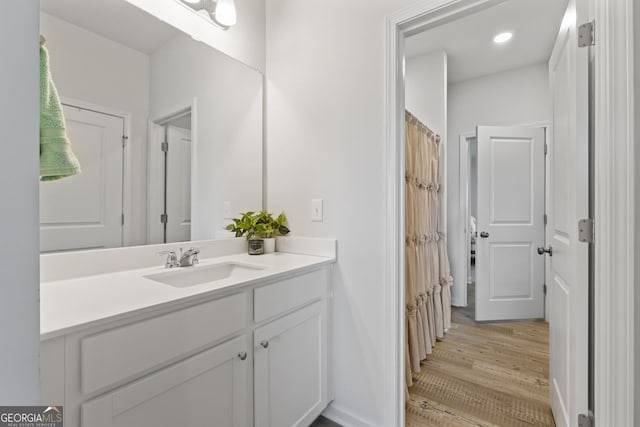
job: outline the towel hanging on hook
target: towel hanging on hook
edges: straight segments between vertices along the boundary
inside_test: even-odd
[[[40,46],[44,45],[46,42],[46,38],[44,36],[40,35]]]

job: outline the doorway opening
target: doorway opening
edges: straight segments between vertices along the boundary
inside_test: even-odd
[[[398,19],[398,40],[390,39],[391,52],[397,52],[399,68],[392,71],[399,83],[390,95],[397,108],[391,130],[397,141],[405,140],[400,118],[405,107],[428,127],[435,128],[443,116],[445,125],[440,133],[445,142],[446,237],[454,280],[452,305],[468,306],[467,286],[471,264],[471,248],[475,245],[476,301],[484,301],[484,307],[477,307],[473,318],[485,321],[544,317],[544,293],[548,283],[555,300],[550,310],[552,326],[548,336],[540,335],[551,354],[541,365],[551,364],[550,376],[541,380],[549,385],[542,392],[546,401],[547,415],[553,414],[558,425],[571,425],[579,410],[586,410],[586,389],[580,376],[586,373],[586,355],[567,373],[562,361],[578,356],[575,349],[568,351],[565,344],[577,337],[580,343],[586,343],[587,330],[577,326],[577,317],[588,316],[587,292],[579,285],[582,280],[564,273],[586,262],[583,251],[569,227],[569,221],[582,214],[586,199],[578,190],[588,179],[588,166],[579,155],[575,138],[589,124],[584,109],[569,95],[582,89],[582,70],[576,66],[585,55],[577,51],[576,21],[585,15],[583,2],[530,2],[512,1],[465,2],[435,9],[429,14]],[[476,210],[477,238],[471,239],[471,203],[467,179],[471,171],[471,153],[461,154],[461,147],[470,143],[465,133],[479,125],[475,144],[478,148]],[[432,396],[413,405],[414,409],[423,406],[433,415],[434,400],[446,414],[456,413],[456,409]],[[551,123],[551,131],[547,136],[544,129],[515,127],[523,123]],[[501,45],[492,42],[493,37],[504,32],[512,32],[512,42]],[[553,141],[549,171],[545,171],[546,140]],[[552,258],[549,242],[572,256]],[[392,196],[400,192],[399,205],[404,206],[404,194],[399,186],[390,189]],[[546,230],[545,200],[550,200],[549,225]],[[528,422],[516,415],[505,426]],[[503,392],[510,384],[497,382],[495,393]],[[403,272],[391,269],[391,273],[405,284]],[[433,352],[448,345],[446,335]],[[395,250],[402,252],[404,242],[397,240]],[[523,306],[536,300],[536,311]],[[573,311],[571,319],[565,317],[570,304]],[[567,168],[578,175],[568,180]],[[403,235],[405,223],[399,222],[398,227]],[[405,359],[400,349],[397,364]],[[506,366],[491,366],[496,371]]]
[[[149,142],[149,218],[148,243],[155,244],[187,241],[191,240],[191,226],[192,162],[194,138],[192,131],[192,105],[150,123]]]

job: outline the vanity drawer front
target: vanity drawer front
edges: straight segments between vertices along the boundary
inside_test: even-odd
[[[275,316],[282,313],[326,296],[328,292],[329,278],[329,273],[328,269],[323,269],[281,281],[273,284],[258,288],[254,290],[254,321],[257,323]]]
[[[125,326],[85,338],[81,341],[81,386],[83,394],[88,394],[151,369],[241,330],[247,326],[247,299],[245,294],[241,293]]]

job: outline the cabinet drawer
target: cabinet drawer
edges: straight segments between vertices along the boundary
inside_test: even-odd
[[[260,322],[309,302],[325,297],[328,291],[329,278],[327,269],[322,269],[301,276],[295,277],[262,287],[254,290],[254,322]]]
[[[88,394],[148,370],[241,330],[247,326],[247,295],[241,293],[167,314],[88,337],[81,341],[81,385],[83,394]]]

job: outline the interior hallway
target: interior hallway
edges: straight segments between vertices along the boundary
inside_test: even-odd
[[[407,403],[406,426],[422,427],[426,426],[483,427],[555,426],[549,404],[548,368],[549,364],[548,343],[548,323],[539,321],[476,324],[469,315],[469,311],[454,309],[452,315],[452,327],[444,340],[437,343],[433,352],[422,365],[424,369],[414,377],[414,384],[410,389],[410,397]]]

